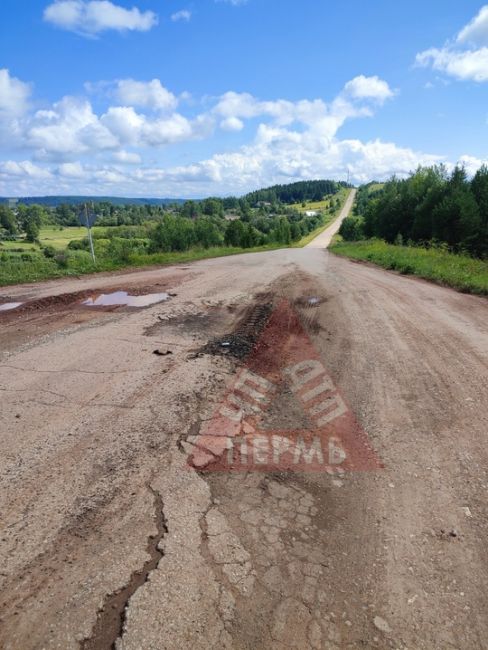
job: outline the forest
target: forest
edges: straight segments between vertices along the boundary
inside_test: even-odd
[[[373,238],[381,239],[390,244],[432,246],[444,245],[450,251],[484,259],[488,257],[488,167],[482,166],[470,180],[464,167],[457,166],[450,174],[443,165],[420,168],[407,179],[393,178],[382,186],[373,183],[359,188],[354,214],[343,222],[340,233],[345,241],[355,241]]]

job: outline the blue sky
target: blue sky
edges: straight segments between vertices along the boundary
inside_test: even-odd
[[[311,178],[352,178],[356,183],[406,173],[420,163],[444,162],[449,165],[462,161],[471,172],[488,158],[488,6],[468,0],[390,2],[285,0],[2,0],[0,7],[0,195],[79,194],[192,197],[240,193],[268,184]]]

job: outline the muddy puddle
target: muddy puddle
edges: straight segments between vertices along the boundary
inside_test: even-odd
[[[92,306],[96,307],[101,306],[124,306],[138,308],[146,307],[166,300],[171,296],[167,292],[133,296],[124,291],[117,291],[112,293],[99,295],[96,298],[92,297],[84,300],[82,304],[86,306]]]
[[[12,303],[8,303],[0,304],[0,311],[8,311],[19,307],[24,303],[18,302],[10,302]]]

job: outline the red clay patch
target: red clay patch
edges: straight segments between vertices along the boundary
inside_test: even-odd
[[[368,437],[328,373],[295,312],[287,300],[283,300],[273,312],[267,324],[231,388],[212,419],[203,426],[198,435],[188,440],[194,447],[188,461],[191,466],[208,471],[322,471],[337,473],[378,469],[383,466],[369,443]],[[290,404],[294,399],[301,415],[295,426],[273,429],[266,428],[266,421],[274,401],[285,386]]]

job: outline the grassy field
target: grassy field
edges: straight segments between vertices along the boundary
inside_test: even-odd
[[[28,251],[39,250],[39,246],[37,244],[23,240],[16,241],[4,241],[0,242],[0,252],[5,251]]]
[[[305,207],[300,203],[293,204],[289,206],[303,213],[307,211],[315,211],[320,212],[328,209],[329,205],[329,200],[321,200],[323,201],[310,202],[306,202]]]
[[[300,212],[304,213],[308,211],[313,211],[322,212],[328,209],[330,205],[331,198],[335,199],[339,198],[342,204],[345,200],[350,190],[343,188],[339,190],[339,192],[331,197],[325,199],[321,201],[310,201],[306,202],[304,207],[301,203],[292,204],[290,207],[294,208]]]
[[[376,191],[383,189],[385,183],[375,183],[370,186],[369,187],[369,192],[370,194]]]
[[[358,242],[336,242],[331,249],[333,253],[350,258],[374,263],[384,268],[397,271],[403,274],[410,274],[469,293],[484,295],[488,295],[488,261],[478,260],[467,256],[454,254],[440,249],[399,246],[391,245],[379,240]]]
[[[62,249],[66,248],[69,242],[73,240],[80,240],[87,236],[87,229],[84,227],[65,227],[61,231],[59,227],[42,227],[39,238],[41,245],[46,246],[52,246],[57,249]],[[93,229],[95,232],[96,228]]]
[[[87,230],[83,227],[65,227],[62,229],[54,226],[52,227],[43,227],[40,232],[39,241],[42,246],[51,246],[59,250],[65,249],[71,240],[80,240],[87,236]],[[0,252],[14,249],[30,251],[31,250],[39,250],[40,246],[36,243],[28,242],[24,240],[19,240],[15,241],[4,241],[0,242]],[[97,227],[92,230],[95,232]]]
[[[117,262],[107,259],[98,259],[96,265],[92,262],[90,254],[84,251],[73,251],[70,254],[69,264],[66,268],[58,265],[55,260],[46,258],[38,253],[32,254],[32,259],[24,260],[21,255],[12,256],[7,260],[3,260],[0,254],[0,287],[5,286],[68,276],[75,276],[106,271],[115,271],[127,268],[139,268],[189,262],[204,259],[283,248],[283,244],[274,244],[258,247],[245,249],[228,247],[218,247],[206,249],[193,249],[187,252],[175,253],[162,253],[141,255],[133,254],[128,262]]]

